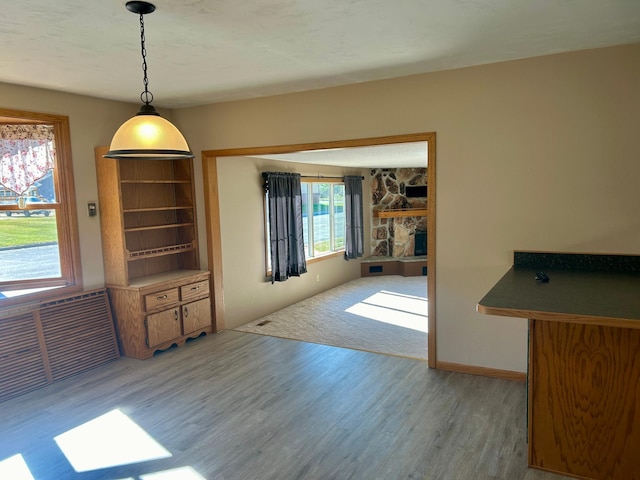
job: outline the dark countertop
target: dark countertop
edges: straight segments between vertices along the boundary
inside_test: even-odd
[[[575,268],[542,268],[544,265],[528,266],[519,266],[515,264],[479,302],[477,309],[480,313],[536,319],[621,326],[640,329],[640,272],[616,269],[608,270],[591,270]],[[549,283],[543,283],[535,280],[535,273],[541,270],[549,276]]]
[[[564,269],[594,271],[606,271],[631,272],[640,273],[640,255],[610,254],[561,253],[549,252],[514,251],[514,258],[513,265],[517,267],[523,267],[543,269]]]

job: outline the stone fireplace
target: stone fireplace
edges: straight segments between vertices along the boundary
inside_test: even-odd
[[[395,258],[414,257],[417,249],[419,255],[426,255],[426,240],[427,218],[424,212],[427,207],[427,168],[400,168],[396,169],[380,169],[372,170],[372,257],[391,257]],[[416,231],[418,240],[418,245],[416,245]]]

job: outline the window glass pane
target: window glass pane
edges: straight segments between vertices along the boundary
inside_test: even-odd
[[[333,249],[337,250],[345,248],[345,236],[346,232],[345,227],[344,194],[345,189],[343,184],[333,184],[333,230],[334,242]]]
[[[330,191],[329,184],[325,183],[313,183],[314,212],[313,217],[313,236],[314,256],[323,254],[330,251],[330,212],[329,208],[330,200]]]
[[[30,216],[24,216],[23,212],[7,212],[5,216],[0,216],[0,226],[2,233],[0,240],[0,281],[4,282],[22,280],[52,278],[61,277],[59,247],[56,220],[52,210],[50,215],[32,212]]]
[[[55,179],[56,157],[53,125],[1,125],[0,147],[2,158],[0,166],[0,228],[2,232],[0,239],[0,282],[6,282],[58,278],[62,276],[58,237],[56,193]]]

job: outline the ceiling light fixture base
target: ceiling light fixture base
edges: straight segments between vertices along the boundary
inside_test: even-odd
[[[143,15],[151,13],[155,11],[155,5],[148,2],[142,1],[128,1],[125,6],[131,12],[138,14],[142,14]]]

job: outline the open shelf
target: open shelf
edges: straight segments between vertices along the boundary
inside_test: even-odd
[[[149,230],[160,230],[176,228],[187,227],[191,227],[195,224],[191,223],[183,223],[167,224],[148,226],[140,227],[126,228],[124,232],[148,231]]]
[[[188,184],[192,183],[188,180],[172,180],[174,179],[166,180],[152,180],[154,179],[146,180],[133,180],[123,179],[119,181],[123,184]]]
[[[141,208],[137,208],[123,209],[123,213],[144,213],[149,212],[168,211],[185,210],[189,210],[193,209],[193,205],[178,206],[180,205],[169,205],[167,206],[149,207]]]
[[[96,166],[98,174],[100,203],[101,207],[100,216],[103,235],[103,254],[105,258],[105,279],[107,284],[127,287],[132,279],[171,271],[176,269],[199,270],[199,264],[195,195],[193,181],[193,164],[190,159],[172,160],[150,159],[104,159],[105,147],[99,147],[96,151]]]

